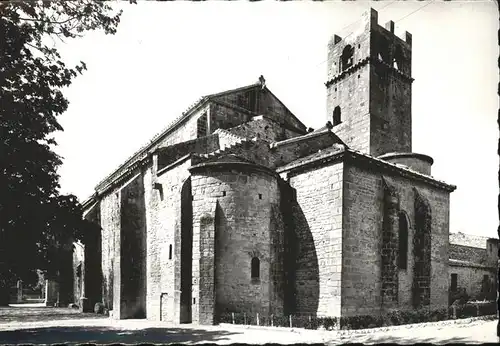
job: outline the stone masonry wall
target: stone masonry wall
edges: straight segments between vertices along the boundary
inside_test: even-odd
[[[338,163],[300,173],[289,178],[290,186],[295,189],[296,203],[292,206],[294,226],[297,240],[295,280],[296,302],[295,300],[296,313],[324,316],[340,316],[341,300],[341,277],[342,269],[341,264],[342,252],[342,195],[343,163]]]
[[[199,109],[195,114],[190,117],[190,119],[175,129],[164,139],[156,147],[164,147],[194,139],[198,138],[198,119],[205,115],[210,118],[210,106],[208,103],[207,105]]]
[[[262,116],[254,117],[253,116],[252,120],[239,126],[229,129],[230,132],[243,137],[248,138],[252,138],[256,137],[265,141],[272,142],[280,141],[286,139],[295,137],[300,135],[300,134],[286,129],[276,122],[271,120],[266,117]]]
[[[158,150],[158,170],[160,170],[168,165],[173,163],[189,153],[193,153],[204,154],[212,152],[216,150],[220,149],[219,141],[219,135],[214,134],[208,136],[172,145],[167,147],[163,147]]]
[[[488,275],[491,281],[494,282],[495,276],[495,269],[478,268],[476,267],[462,266],[450,265],[449,269],[450,283],[451,281],[451,274],[457,274],[457,288],[465,288],[468,295],[473,299],[481,299],[482,291],[482,283],[484,275]]]
[[[355,166],[351,163],[345,168],[344,195],[343,269],[342,282],[342,315],[350,315],[379,313],[381,305],[380,297],[381,283],[381,259],[380,255],[381,239],[383,221],[382,206],[383,191],[381,174],[374,172],[372,168],[366,168]],[[391,179],[399,197],[399,210],[406,213],[410,221],[408,233],[408,261],[406,270],[399,269],[399,281],[398,308],[403,309],[412,309],[413,251],[413,240],[415,228],[414,201],[414,194],[413,185],[428,201],[432,209],[431,232],[431,266],[430,309],[446,308],[448,292],[448,243],[449,221],[449,194],[418,182],[391,175]]]
[[[411,45],[398,37],[392,32],[376,24],[372,29],[370,41],[370,55],[376,61],[370,65],[370,104],[371,126],[370,137],[371,155],[376,156],[390,152],[411,152],[412,148],[411,105],[411,82],[409,78],[411,74]],[[397,66],[392,62],[397,59]],[[402,72],[404,76],[398,73]]]
[[[182,184],[189,176],[188,168],[191,164],[190,159],[156,177],[151,165],[146,171],[144,177],[146,211],[146,222],[148,226],[147,245],[148,258],[147,263],[147,318],[153,320],[160,320],[178,324],[180,317],[180,261],[181,193]],[[161,184],[161,189],[153,189],[154,183]],[[170,258],[170,247],[172,247],[172,258]]]
[[[224,129],[228,129],[233,127],[238,126],[247,121],[249,121],[252,116],[250,113],[217,103],[211,103],[210,110],[210,133],[220,128]]]
[[[232,312],[253,314],[258,313],[264,315],[280,313],[283,309],[283,294],[276,288],[281,287],[282,275],[274,270],[274,266],[281,265],[271,260],[278,257],[274,251],[282,251],[282,236],[275,237],[275,233],[283,233],[282,223],[276,219],[276,211],[279,204],[279,193],[276,178],[267,173],[233,170],[221,170],[193,174],[192,179],[193,197],[194,239],[199,236],[199,244],[203,244],[208,234],[198,227],[204,223],[198,219],[207,213],[212,215],[206,207],[218,202],[215,220],[215,238],[214,242],[215,254],[213,261],[215,293],[214,312],[218,315]],[[251,262],[253,257],[260,259],[260,278],[251,279]],[[201,284],[205,275],[204,269],[200,261],[200,272],[193,271],[193,277],[199,276],[199,300],[204,292]],[[203,253],[203,248],[193,250],[193,254],[197,251]],[[199,321],[208,317],[203,317],[201,309]]]

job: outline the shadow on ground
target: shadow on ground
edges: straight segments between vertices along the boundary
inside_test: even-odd
[[[213,342],[228,340],[228,335],[241,334],[236,332],[231,332],[219,330],[190,329],[176,328],[146,328],[138,330],[118,329],[110,327],[51,327],[47,328],[36,328],[11,331],[4,331],[0,332],[0,344],[55,344],[63,343],[67,344],[76,343],[95,343],[99,344],[118,343],[126,344],[153,343],[174,343]]]
[[[346,343],[380,344],[391,343],[404,345],[405,344],[455,344],[459,343],[464,344],[471,342],[469,338],[459,337],[448,335],[442,334],[444,335],[437,335],[425,337],[421,337],[386,335],[368,335],[356,337],[350,336],[341,337],[340,342],[334,342],[331,344]]]
[[[56,320],[63,320],[101,318],[107,318],[107,316],[90,313],[80,313],[77,309],[67,308],[43,307],[28,307],[18,306],[14,307],[10,306],[11,307],[0,307],[0,323],[25,322],[34,322]]]

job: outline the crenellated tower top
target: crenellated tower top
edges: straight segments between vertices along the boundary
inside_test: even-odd
[[[373,8],[365,13],[357,29],[343,38],[334,34],[328,44],[328,63],[326,87],[328,91],[327,102],[327,120],[332,122],[334,131],[350,147],[375,156],[390,152],[411,152],[411,85],[413,81],[411,74],[411,61],[412,35],[408,32],[404,32],[404,38],[397,37],[394,32],[394,21],[388,21],[384,28],[378,24],[378,13]]]

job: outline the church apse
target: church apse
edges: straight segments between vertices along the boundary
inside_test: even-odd
[[[199,255],[199,269],[193,269],[194,282],[199,279],[199,284],[194,284],[193,295],[193,313],[193,321],[215,322],[234,313],[260,314],[263,318],[272,314],[282,314],[284,306],[282,287],[283,276],[281,271],[276,273],[274,266],[282,267],[282,263],[274,263],[274,260],[282,260],[283,235],[283,223],[279,214],[279,191],[276,174],[265,167],[244,162],[225,162],[222,158],[221,162],[202,164],[191,168],[192,175],[194,236],[193,241],[193,265]]]

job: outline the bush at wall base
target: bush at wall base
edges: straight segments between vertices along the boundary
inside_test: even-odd
[[[279,316],[260,316],[257,320],[257,315],[249,313],[229,313],[219,314],[217,318],[218,323],[253,325],[313,329],[323,328],[327,330],[337,329],[350,330],[371,328],[429,322],[434,322],[457,318],[466,318],[490,315],[495,315],[497,311],[497,304],[494,300],[493,302],[471,303],[431,311],[427,308],[403,311],[398,310],[382,315],[364,315],[340,317],[318,317],[305,315]]]

